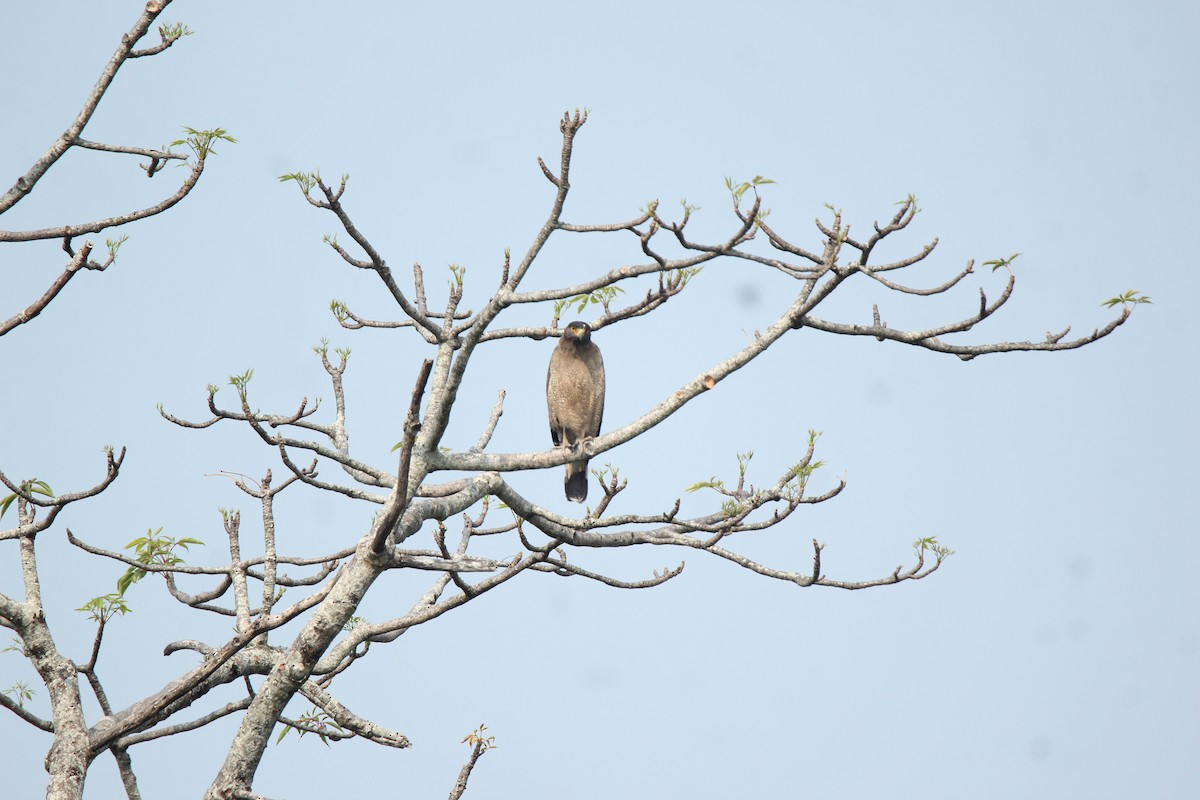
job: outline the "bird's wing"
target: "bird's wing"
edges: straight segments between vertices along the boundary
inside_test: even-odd
[[[605,401],[605,374],[603,360],[598,348],[593,345],[592,352],[594,358],[590,358],[588,366],[591,373],[593,386],[593,419],[590,432],[591,437],[598,436],[601,428]]]

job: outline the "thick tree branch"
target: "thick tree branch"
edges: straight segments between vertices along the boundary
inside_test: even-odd
[[[210,684],[209,679],[214,677],[232,659],[243,651],[260,635],[283,625],[307,611],[322,604],[336,585],[335,581],[280,613],[260,616],[254,620],[246,631],[240,632],[221,648],[211,651],[202,663],[155,694],[139,702],[122,713],[104,719],[91,731],[91,749],[94,756],[125,735],[143,730],[190,704],[208,692],[215,683],[227,682],[245,671],[245,665],[237,665]],[[255,652],[247,654],[260,659],[270,659],[270,666],[275,666],[278,656],[272,651],[262,648],[254,648]]]
[[[416,493],[416,484],[420,484],[420,475],[414,485],[410,486],[410,472],[416,438],[421,427],[419,415],[420,404],[432,369],[433,362],[427,359],[423,363],[411,396],[410,404],[404,424],[404,437],[399,458],[399,467],[396,488],[401,494],[401,501],[384,507],[393,513],[395,518],[385,518],[377,527],[371,545],[372,550],[377,554],[384,552],[386,540],[391,535],[393,527],[410,500]]]
[[[405,736],[378,725],[352,713],[331,695],[312,681],[306,681],[300,688],[300,693],[331,716],[338,724],[356,735],[378,744],[399,749],[411,747],[411,741]]]

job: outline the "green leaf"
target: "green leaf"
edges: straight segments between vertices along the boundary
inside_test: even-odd
[[[1123,294],[1105,301],[1101,305],[1105,307],[1111,308],[1119,304],[1137,304],[1152,303],[1151,298],[1135,290],[1130,290]]]
[[[18,707],[23,707],[25,701],[33,698],[36,693],[33,689],[29,688],[24,682],[16,682],[13,686],[3,690],[0,690],[0,694],[9,695],[15,697]]]
[[[188,135],[184,138],[171,142],[170,147],[187,145],[196,155],[200,160],[204,160],[210,155],[216,155],[213,145],[218,141],[236,143],[236,139],[230,135],[225,129],[219,128],[208,130],[200,130],[187,127],[183,129]]]
[[[146,574],[144,570],[130,567],[118,580],[117,585],[118,594],[123,595],[131,585],[139,580]]]
[[[104,622],[116,615],[128,614],[131,610],[127,603],[119,593],[112,593],[93,598],[75,611],[88,612],[90,620]]]
[[[233,375],[228,378],[229,384],[234,386],[238,392],[240,398],[244,401],[246,398],[248,388],[248,384],[252,378],[254,370],[250,368],[240,375]]]
[[[996,259],[983,262],[983,266],[991,266],[993,273],[996,269],[1003,268],[1008,268],[1015,259],[1021,253],[1015,253],[1006,259]]]
[[[726,187],[731,193],[736,208],[745,192],[756,186],[776,183],[773,180],[757,174],[752,180],[734,184],[736,182],[729,177],[724,178]]]
[[[924,537],[913,543],[914,552],[919,556],[927,550],[934,553],[939,564],[946,558],[955,553],[955,551],[939,543],[936,537]]]
[[[167,566],[174,566],[184,563],[184,559],[176,552],[181,548],[186,551],[193,545],[204,545],[203,541],[190,537],[175,538],[161,535],[162,528],[155,530],[148,530],[147,535],[130,541],[124,548],[134,550],[134,559],[140,563]],[[118,595],[122,595],[135,583],[145,577],[148,571],[135,566],[130,566],[117,581]]]

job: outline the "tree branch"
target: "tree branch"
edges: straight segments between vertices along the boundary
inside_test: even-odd
[[[131,55],[133,47],[146,33],[153,22],[172,0],[152,0],[146,4],[145,11],[126,34],[122,36],[119,46],[109,61],[75,119],[64,132],[38,160],[0,199],[0,214],[5,213],[31,192],[41,178],[78,139],[121,66]]]

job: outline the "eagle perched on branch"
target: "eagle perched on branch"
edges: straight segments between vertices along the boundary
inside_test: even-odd
[[[575,321],[568,324],[552,354],[547,375],[547,403],[551,436],[555,446],[571,447],[599,434],[603,414],[605,383],[603,360],[599,349],[591,340],[591,328],[586,322]],[[584,502],[588,488],[588,458],[565,464],[564,488],[567,499],[576,502]]]

